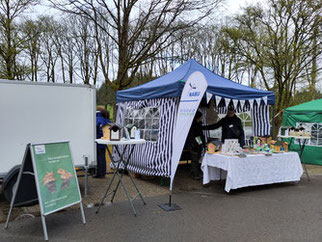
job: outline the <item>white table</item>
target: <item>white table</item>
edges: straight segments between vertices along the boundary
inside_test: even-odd
[[[130,145],[143,144],[147,141],[143,139],[132,139],[128,140],[126,139],[122,139],[119,141],[115,141],[99,139],[96,139],[95,142],[99,144],[112,145]]]
[[[205,154],[201,167],[203,171],[203,184],[207,184],[212,180],[220,180],[222,176],[226,176],[225,192],[228,192],[232,189],[237,189],[237,188],[275,183],[290,182],[294,182],[299,181],[302,175],[303,171],[300,159],[298,153],[294,152],[286,152],[288,153],[274,154],[272,156],[258,155],[249,155],[243,159],[236,156],[227,156],[219,154]],[[224,174],[222,174],[221,170],[225,170]]]
[[[144,144],[146,141],[143,139],[133,139],[129,140],[123,139],[119,141],[104,140],[100,139],[96,139],[95,142],[99,144],[103,144],[107,146],[110,145],[114,145],[115,149],[119,157],[117,161],[111,153],[109,149],[107,149],[110,159],[114,166],[115,170],[112,178],[108,185],[107,189],[102,198],[96,213],[98,213],[106,197],[112,194],[111,202],[113,202],[114,198],[119,187],[120,183],[125,193],[132,208],[134,214],[136,217],[136,211],[133,202],[138,195],[145,206],[146,204],[141,193],[134,182],[129,172],[128,175],[137,192],[137,193],[132,199],[130,196],[125,185],[122,180],[125,171],[127,171],[127,167],[129,163],[132,153],[136,144]],[[110,192],[111,187],[114,180],[117,175],[119,179],[115,188]],[[131,147],[129,154],[125,161],[123,157],[126,152],[127,147]],[[118,146],[120,146],[123,145],[124,147],[123,151],[120,153]],[[122,163],[123,167],[121,173],[119,168]]]

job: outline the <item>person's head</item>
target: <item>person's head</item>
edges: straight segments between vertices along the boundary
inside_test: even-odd
[[[110,119],[110,115],[108,111],[105,109],[101,109],[100,112],[103,117],[107,119]]]
[[[103,106],[97,106],[97,111],[101,112],[101,111],[105,109]]]
[[[195,118],[194,118],[196,122],[202,122],[202,113],[199,111],[197,111],[195,115]]]
[[[228,108],[227,117],[230,118],[234,116],[235,115],[235,111],[233,106],[229,106]]]

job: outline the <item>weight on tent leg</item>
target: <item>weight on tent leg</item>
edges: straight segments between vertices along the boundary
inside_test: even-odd
[[[181,210],[181,207],[174,203],[172,203],[172,194],[169,194],[169,202],[164,204],[159,205],[159,207],[166,211],[170,211]]]

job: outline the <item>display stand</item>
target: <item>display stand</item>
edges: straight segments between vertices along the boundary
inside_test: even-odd
[[[48,238],[47,227],[46,225],[45,216],[71,206],[79,203],[80,207],[83,224],[86,224],[86,221],[76,174],[74,165],[72,160],[68,141],[60,142],[36,144],[27,144],[22,164],[17,181],[17,188],[14,193],[11,201],[10,208],[6,222],[5,228],[8,228],[9,223],[13,207],[18,206],[24,194],[24,190],[23,190],[27,182],[31,189],[37,190],[37,194],[40,207],[41,218],[43,229],[44,237],[47,242]],[[32,175],[35,179],[29,179]]]
[[[120,159],[119,160],[115,160],[110,150],[107,148],[109,156],[113,165],[115,170],[112,178],[107,187],[107,189],[103,196],[96,212],[97,215],[104,201],[107,196],[112,195],[111,202],[114,200],[116,193],[121,185],[133,210],[134,216],[136,216],[136,211],[133,202],[139,195],[144,205],[146,204],[141,193],[135,183],[129,172],[128,174],[132,183],[136,190],[137,194],[132,198],[131,198],[127,189],[122,179],[125,171],[127,173],[127,167],[134,149],[135,145],[139,144],[143,144],[146,142],[144,139],[132,140],[128,140],[114,141],[98,139],[95,140],[98,144],[113,145]],[[116,176],[118,177],[118,182],[114,190],[110,191],[113,182]],[[129,155],[125,161],[124,157],[128,147],[131,147]],[[124,145],[124,148],[122,154],[119,150],[119,145]],[[123,164],[122,170],[120,173],[120,165]]]
[[[289,147],[292,143],[294,139],[298,140],[300,149],[299,152],[299,156],[301,160],[303,163],[304,168],[304,172],[306,175],[309,182],[310,180],[310,178],[307,170],[305,161],[303,157],[303,153],[305,146],[307,142],[310,137],[306,136],[277,136],[280,138],[284,139],[289,138],[291,139]]]

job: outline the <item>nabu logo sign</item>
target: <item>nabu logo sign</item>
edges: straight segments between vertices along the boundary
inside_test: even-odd
[[[191,97],[196,97],[200,95],[200,92],[196,91],[195,92],[196,88],[195,84],[189,83],[190,89],[189,87],[188,96]]]
[[[190,92],[189,95],[191,97],[195,97],[200,95],[200,92]]]

